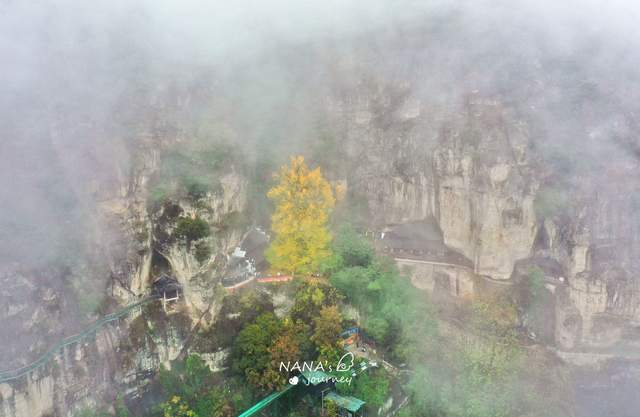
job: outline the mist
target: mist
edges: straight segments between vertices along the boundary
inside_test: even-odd
[[[584,227],[602,239],[613,237],[628,244],[604,260],[630,272],[622,285],[635,295],[640,249],[640,135],[640,4],[629,0],[508,1],[330,0],[209,1],[201,0],[0,1],[0,283],[15,285],[0,293],[0,317],[8,324],[0,327],[0,366],[9,369],[26,346],[42,343],[27,354],[31,355],[97,317],[114,293],[114,277],[131,283],[140,268],[134,254],[144,252],[130,239],[139,224],[153,224],[160,216],[151,212],[134,219],[122,215],[146,206],[168,149],[186,149],[195,141],[228,145],[224,170],[241,175],[246,184],[248,224],[268,227],[272,207],[265,195],[274,171],[293,155],[303,154],[311,164],[320,164],[330,181],[348,181],[353,211],[348,221],[372,230],[392,223],[373,189],[382,176],[401,178],[408,171],[406,183],[416,185],[419,172],[432,170],[430,159],[452,125],[473,117],[473,102],[500,103],[496,126],[511,119],[529,139],[521,152],[528,154],[522,189],[550,190],[572,202],[598,201],[581,210],[558,213],[567,228],[558,227],[558,242],[579,228],[569,220],[585,215]],[[78,292],[79,283],[98,298],[85,318],[79,296],[61,296],[54,326],[47,331],[10,325],[10,301],[17,297],[29,304],[50,289]],[[632,393],[605,393],[603,398],[630,404],[622,413],[640,413]],[[417,100],[423,112],[415,121],[403,120],[397,115]],[[613,226],[606,229],[595,220],[606,209]],[[192,176],[206,178],[211,175],[194,162]],[[636,323],[636,301],[622,316]],[[589,405],[578,406],[576,415],[595,416]],[[590,402],[580,387],[570,386],[580,401]],[[366,122],[354,122],[362,112],[370,115]],[[569,249],[557,256],[563,260],[573,256]],[[609,295],[613,306],[624,297]],[[589,382],[591,369],[578,377]],[[535,223],[543,230],[545,218]]]

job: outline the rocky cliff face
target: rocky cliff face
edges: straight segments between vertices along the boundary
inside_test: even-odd
[[[592,348],[607,349],[624,355],[634,351],[640,343],[636,328],[640,323],[639,309],[640,303],[638,288],[638,208],[635,202],[636,185],[633,179],[638,177],[638,167],[632,164],[617,167],[605,173],[601,179],[580,190],[583,197],[576,205],[577,215],[570,221],[564,242],[560,242],[553,247],[560,250],[568,276],[568,285],[558,306],[559,321],[557,331],[558,340],[561,347],[569,349]]]
[[[247,204],[247,181],[238,172],[228,172],[220,178],[221,189],[214,193],[207,193],[196,200],[190,199],[182,199],[164,206],[154,217],[155,228],[153,233],[154,249],[168,263],[169,271],[182,286],[184,297],[194,322],[200,319],[203,314],[209,313],[207,322],[211,322],[215,310],[220,297],[215,297],[223,291],[218,287],[220,276],[227,262],[227,257],[240,242],[245,232],[243,228],[228,223],[245,211]],[[207,236],[192,242],[186,242],[182,239],[176,238],[176,222],[180,219],[201,219],[212,228]],[[166,212],[170,210],[175,211],[170,215]]]
[[[307,152],[307,122],[320,113],[336,143],[333,154],[316,156],[332,177],[346,180],[351,201],[365,206],[364,223],[375,230],[393,224],[435,218],[446,245],[470,259],[474,276],[465,269],[464,283],[480,277],[508,284],[530,278],[528,267],[518,271],[518,264],[543,267],[547,309],[553,312],[544,341],[566,350],[595,350],[624,355],[640,346],[640,228],[639,171],[637,157],[626,149],[596,155],[576,157],[590,168],[575,174],[553,165],[544,148],[565,133],[560,129],[546,132],[535,124],[536,108],[573,108],[563,101],[545,103],[543,90],[559,95],[562,85],[545,85],[555,74],[542,74],[543,59],[524,63],[531,79],[491,86],[492,76],[468,63],[478,73],[462,68],[451,78],[462,85],[444,98],[436,95],[444,79],[428,78],[423,70],[398,71],[384,62],[415,60],[418,66],[444,65],[447,73],[451,59],[433,59],[424,33],[368,37],[362,51],[331,50],[311,48],[313,69],[299,65],[300,57],[264,57],[273,72],[286,71],[296,85],[285,85],[297,94],[280,94],[281,84],[271,87],[271,71],[240,71],[226,78],[203,70],[201,75],[178,74],[174,83],[151,79],[124,94],[110,130],[83,114],[78,120],[49,121],[50,150],[67,170],[71,193],[78,195],[89,220],[82,252],[72,253],[65,269],[27,270],[11,264],[0,269],[0,323],[13,337],[0,354],[2,370],[27,364],[58,340],[81,329],[103,302],[103,312],[112,311],[148,292],[154,278],[164,272],[177,278],[184,292],[174,325],[158,332],[144,319],[134,317],[121,323],[121,328],[101,331],[95,342],[70,347],[51,365],[16,383],[0,384],[0,417],[66,416],[94,395],[113,400],[112,383],[123,386],[130,396],[142,389],[147,375],[182,351],[187,329],[199,322],[207,325],[215,320],[220,293],[218,282],[228,254],[242,238],[251,185],[240,159],[217,148],[220,136],[240,150],[244,144],[254,158],[285,160],[295,149]],[[511,98],[472,91],[477,83],[487,91],[516,90]],[[266,148],[285,137],[273,152],[255,156],[255,142]],[[200,219],[206,226],[195,234],[179,226]],[[591,131],[584,134],[585,148],[604,140]],[[603,110],[594,105],[576,120],[591,120]],[[472,50],[467,41],[452,46],[463,57]],[[368,52],[373,38],[379,41],[384,55]],[[85,143],[64,140],[68,136],[94,139]],[[414,280],[418,287],[433,288],[434,282]],[[466,285],[458,292],[468,297],[475,287]],[[330,79],[320,81],[306,74],[318,72]],[[604,139],[629,137],[616,130]],[[594,87],[580,85],[577,96]],[[563,180],[561,191],[547,191]],[[297,133],[305,141],[290,145]],[[592,96],[579,100],[598,103]],[[84,164],[84,171],[68,168]],[[363,60],[351,66],[343,62]],[[549,269],[540,260],[554,264]]]
[[[500,280],[509,280],[516,261],[530,256],[537,229],[534,201],[538,184],[530,165],[529,140],[526,125],[500,103],[473,96],[457,111],[422,106],[420,101],[406,98],[398,103],[365,103],[362,107],[379,109],[365,121],[358,119],[359,110],[342,111],[342,117],[356,119],[351,123],[358,128],[350,133],[348,147],[357,162],[349,182],[353,192],[367,199],[374,225],[425,219],[432,216],[437,219],[447,245],[459,251],[472,260],[477,274]]]
[[[122,149],[129,170],[114,169],[109,176],[91,178],[85,185],[91,197],[91,234],[87,253],[78,253],[66,269],[31,270],[14,266],[4,267],[0,275],[1,293],[0,322],[6,331],[18,336],[2,344],[0,370],[9,370],[31,363],[62,339],[79,332],[104,313],[116,311],[149,292],[154,277],[163,271],[177,278],[183,290],[177,313],[166,315],[158,303],[150,314],[128,316],[117,323],[100,329],[96,335],[64,348],[43,366],[25,376],[0,384],[0,417],[72,416],[79,408],[97,403],[111,404],[117,393],[125,391],[130,398],[139,395],[161,364],[168,366],[184,348],[183,343],[194,324],[207,325],[214,321],[222,289],[217,285],[226,262],[226,256],[240,241],[244,232],[244,223],[236,219],[247,207],[247,182],[242,173],[232,168],[222,170],[216,189],[198,194],[198,198],[170,197],[165,204],[177,208],[180,218],[205,220],[207,236],[188,243],[181,238],[171,236],[176,227],[175,221],[168,221],[163,209],[155,211],[150,203],[150,186],[162,165],[162,151],[172,142],[162,143],[142,137],[134,148]],[[197,247],[207,247],[199,253]]]
[[[350,193],[367,202],[369,227],[378,228],[385,224],[419,220],[434,216],[448,245],[471,259],[476,275],[506,282],[529,280],[529,269],[514,278],[515,267],[520,262],[531,262],[529,268],[545,258],[538,266],[545,269],[551,261],[560,266],[558,270],[545,272],[545,283],[550,299],[549,311],[555,311],[555,318],[546,320],[547,329],[538,332],[552,335],[548,342],[555,343],[562,349],[605,349],[622,353],[637,347],[638,305],[639,206],[637,199],[638,164],[631,154],[609,150],[601,152],[617,155],[619,164],[602,172],[586,171],[573,178],[559,167],[546,166],[547,149],[533,146],[527,121],[506,104],[474,94],[467,97],[459,107],[443,108],[410,96],[405,86],[398,84],[361,90],[329,104],[337,125],[346,126],[345,146],[353,168],[347,177]],[[593,164],[593,155],[575,163],[588,166]]]
[[[529,165],[527,126],[519,122],[497,103],[487,104],[481,101],[469,105],[465,119],[454,122],[453,127],[444,129],[440,144],[434,155],[434,175],[436,179],[436,214],[444,234],[445,243],[459,250],[474,262],[476,273],[494,279],[510,279],[516,261],[530,256],[537,226],[533,203],[537,186],[536,179]]]
[[[102,327],[94,334],[89,334],[79,342],[60,349],[49,361],[29,374],[8,382],[0,383],[0,417],[27,416],[72,416],[85,407],[95,407],[110,403],[113,408],[114,398],[123,395],[131,401],[142,393],[162,363],[170,368],[170,361],[176,358],[184,346],[189,321],[188,316],[179,314],[166,317],[159,316],[161,308],[157,302],[140,310],[135,310],[118,322]]]

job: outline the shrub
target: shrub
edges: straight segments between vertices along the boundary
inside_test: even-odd
[[[336,384],[337,390],[341,395],[348,395],[360,398],[366,399],[367,406],[374,410],[382,406],[388,397],[390,386],[390,380],[384,369],[379,368],[375,369],[372,368],[366,372],[360,373],[355,377],[351,385],[345,384]]]
[[[151,207],[159,207],[161,203],[165,201],[168,197],[170,193],[169,187],[165,183],[161,183],[156,185],[151,189],[149,197]]]
[[[205,197],[210,188],[207,183],[200,179],[196,177],[189,176],[184,178],[182,182],[189,196],[194,200],[198,200]]]
[[[365,321],[365,332],[375,340],[381,343],[385,342],[389,334],[390,328],[389,322],[383,317],[374,316],[369,318]]]
[[[334,244],[334,250],[342,259],[346,267],[361,266],[363,267],[371,264],[374,257],[374,250],[370,243],[357,234],[357,232],[350,226],[344,226],[340,231],[336,237]]]
[[[198,262],[202,263],[206,261],[211,255],[211,250],[209,246],[206,242],[199,242],[195,247],[195,257]]]
[[[192,242],[203,238],[209,236],[210,232],[208,223],[204,220],[198,217],[193,218],[183,217],[177,221],[175,230],[174,231],[174,235],[179,239],[184,239],[189,246]]]

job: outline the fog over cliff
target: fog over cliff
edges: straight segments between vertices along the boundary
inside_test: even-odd
[[[523,136],[522,155],[510,154],[519,173],[508,185],[533,198],[546,192],[564,203],[554,214],[555,227],[547,225],[552,216],[533,218],[527,255],[553,257],[580,280],[591,270],[574,266],[583,230],[591,233],[584,258],[603,264],[604,312],[636,324],[639,319],[640,223],[640,3],[629,0],[568,0],[564,1],[488,0],[322,0],[209,1],[203,0],[0,1],[0,283],[29,283],[15,291],[8,284],[0,300],[27,297],[26,304],[38,305],[39,290],[77,288],[76,279],[101,301],[115,277],[130,283],[129,293],[146,288],[155,248],[150,249],[156,236],[131,243],[139,225],[158,220],[145,209],[163,150],[201,138],[230,146],[225,168],[234,175],[220,204],[252,214],[247,224],[266,224],[270,208],[261,189],[274,168],[300,152],[313,164],[322,161],[330,180],[345,180],[366,208],[353,208],[353,221],[372,229],[403,220],[439,216],[433,197],[412,196],[416,208],[389,198],[391,186],[373,189],[391,176],[407,189],[438,189],[424,173],[438,170],[436,154],[444,160],[466,145],[457,142],[459,132],[485,138],[489,145],[473,159],[472,185],[490,200],[478,160],[507,151],[490,147],[499,139]],[[54,341],[79,329],[87,320],[77,317],[84,307],[73,297],[60,296],[60,312],[52,329],[27,331],[14,323],[0,327],[0,369],[13,367],[13,358],[41,339],[46,340],[18,361],[22,365]],[[475,272],[496,280],[518,275],[514,264],[527,256],[508,255],[507,271],[483,274],[482,257],[495,259],[481,233],[474,244],[462,242],[457,249],[474,263]],[[602,340],[581,328],[573,340],[557,329],[550,344],[577,351],[581,343],[604,351]],[[631,404],[623,412],[640,412],[638,401],[626,390],[602,397]],[[459,127],[479,114],[489,134]],[[596,240],[615,249],[593,255]],[[221,254],[234,244],[234,236],[215,247]],[[591,308],[569,296],[582,315]],[[472,107],[478,103],[498,107],[494,113]],[[12,312],[8,300],[0,309],[0,319]],[[544,238],[564,247],[537,247]],[[418,102],[420,116],[403,116]],[[445,229],[445,240],[464,240]],[[437,147],[450,139],[453,144],[446,152]],[[205,175],[194,161],[194,176]],[[565,319],[575,312],[562,309]]]
[[[486,95],[499,95],[543,113],[543,139],[558,147],[572,146],[584,153],[585,139],[574,134],[587,121],[593,129],[618,129],[621,143],[610,146],[608,137],[591,141],[595,158],[603,161],[601,148],[610,153],[622,148],[621,157],[629,156],[629,149],[637,151],[637,142],[625,138],[636,123],[638,45],[640,32],[637,24],[639,9],[633,2],[511,2],[381,1],[359,2],[325,1],[294,2],[284,1],[223,3],[202,1],[21,2],[8,0],[2,3],[0,47],[2,52],[3,176],[2,253],[6,259],[27,254],[31,261],[47,256],[71,238],[84,238],[73,233],[86,228],[90,202],[84,194],[89,176],[112,176],[127,169],[126,156],[113,149],[117,140],[131,134],[129,123],[140,123],[133,114],[148,105],[150,90],[159,85],[214,70],[219,80],[215,88],[225,89],[236,71],[245,74],[243,90],[230,92],[247,105],[241,109],[250,113],[270,93],[285,101],[314,82],[315,97],[321,97],[329,88],[325,74],[340,63],[340,58],[365,54],[367,69],[380,77],[407,81],[418,95],[447,103],[455,101],[463,93],[477,90]],[[599,104],[577,102],[581,84],[589,85],[608,108],[600,111]],[[261,129],[274,118],[271,108],[251,118],[253,133]],[[532,95],[550,100],[546,103],[526,102]],[[581,107],[592,105],[588,116],[580,115]],[[317,55],[334,51],[335,57]]]

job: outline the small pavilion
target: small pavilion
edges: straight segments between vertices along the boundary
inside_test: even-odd
[[[339,410],[338,415],[341,417],[364,417],[364,408],[365,402],[357,398],[350,396],[344,396],[340,395],[333,391],[332,391],[327,394],[324,397],[325,400],[334,402],[337,406]]]
[[[179,300],[182,288],[176,279],[166,274],[163,274],[153,282],[153,291],[156,296],[162,300],[163,309],[168,313],[167,307],[175,303]]]

